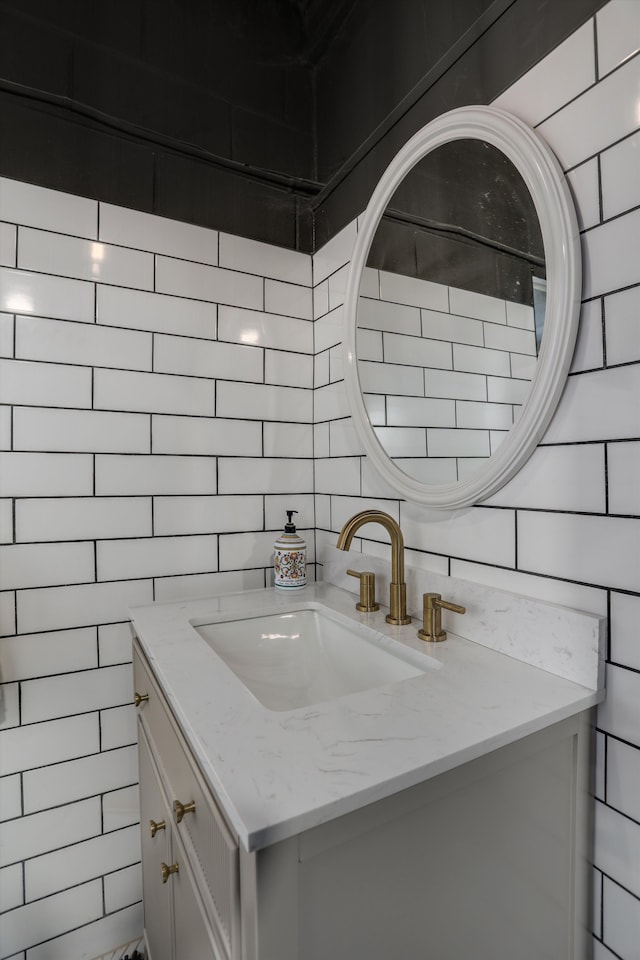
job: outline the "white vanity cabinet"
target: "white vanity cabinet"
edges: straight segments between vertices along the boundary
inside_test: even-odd
[[[582,960],[589,957],[588,908],[587,794],[589,711],[583,711],[418,784],[248,853],[234,836],[137,644],[134,655],[136,691],[149,697],[139,704],[140,769],[145,925],[150,960],[360,960],[406,960],[516,957],[520,960]],[[176,824],[175,801],[195,807]],[[179,868],[162,883],[162,863]],[[166,821],[152,838],[149,821]]]

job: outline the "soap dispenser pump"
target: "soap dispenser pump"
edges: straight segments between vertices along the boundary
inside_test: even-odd
[[[296,527],[292,520],[293,514],[299,512],[295,510],[286,510],[287,520],[282,535],[274,542],[274,561],[275,587],[283,589],[298,589],[306,586],[306,542],[296,533]]]

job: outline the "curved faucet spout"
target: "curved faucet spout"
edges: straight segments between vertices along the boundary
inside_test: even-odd
[[[387,622],[398,625],[411,623],[411,619],[406,612],[406,585],[404,581],[404,542],[401,530],[394,518],[382,511],[376,510],[365,510],[356,514],[344,524],[338,538],[337,547],[345,551],[349,550],[355,533],[364,525],[368,523],[378,523],[386,529],[391,539],[391,566],[392,570],[390,586],[390,612],[386,617]]]

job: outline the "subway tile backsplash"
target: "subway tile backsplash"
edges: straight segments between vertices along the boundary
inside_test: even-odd
[[[0,815],[3,820],[3,957],[42,960],[96,955],[138,936],[142,927],[134,713],[131,702],[129,605],[271,585],[271,546],[289,507],[309,545],[310,576],[346,519],[362,507],[378,507],[401,519],[410,564],[611,616],[607,704],[599,711],[594,896],[600,912],[594,922],[595,956],[634,960],[639,922],[640,779],[639,529],[639,331],[637,82],[640,59],[631,39],[639,26],[636,4],[613,0],[496,101],[538,128],[569,172],[585,254],[585,279],[579,339],[569,380],[556,416],[527,466],[488,502],[458,514],[434,517],[403,501],[373,472],[349,416],[342,359],[343,302],[357,223],[349,224],[312,258],[259,242],[13,181],[0,179],[2,262],[0,269],[0,447],[3,451],[0,499],[0,670],[4,710],[0,732]],[[362,343],[372,420],[388,431],[406,422],[416,443],[410,469],[427,469],[421,454],[428,439],[439,456],[428,462],[430,480],[444,483],[499,444],[522,399],[506,369],[528,377],[535,348],[528,313],[478,295],[368,270]],[[381,358],[404,369],[406,392],[380,403]],[[388,556],[383,531],[365,549]],[[452,418],[470,445],[453,446]],[[414,435],[428,408],[431,435]]]

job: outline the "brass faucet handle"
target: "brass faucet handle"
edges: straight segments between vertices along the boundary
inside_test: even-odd
[[[379,610],[379,605],[376,601],[375,596],[375,573],[371,571],[365,571],[361,572],[350,569],[347,569],[346,573],[360,580],[360,601],[356,605],[356,609],[361,612],[373,612]]]
[[[446,639],[447,633],[441,628],[441,610],[446,609],[459,614],[464,614],[466,610],[465,606],[442,600],[441,595],[437,593],[424,593],[423,598],[423,628],[418,631],[418,638],[428,642],[440,642]]]

